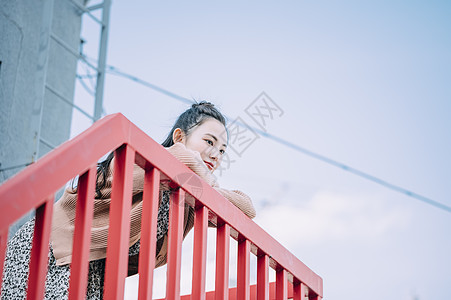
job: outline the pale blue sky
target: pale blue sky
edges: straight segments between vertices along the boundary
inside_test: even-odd
[[[233,119],[238,116],[255,126],[243,110],[264,90],[285,112],[282,116],[271,121],[267,127],[269,132],[293,143],[450,206],[451,168],[451,1],[256,1],[245,3],[230,1],[218,3],[199,1],[170,3],[151,1],[116,1],[112,5],[108,63],[183,97],[211,100]],[[239,188],[251,195],[257,208],[257,222],[324,279],[324,299],[446,299],[451,297],[449,283],[451,276],[451,214],[331,166],[262,137],[245,152],[219,180],[224,187]],[[186,105],[121,77],[107,75],[105,90],[105,108],[108,113],[121,112],[160,143],[178,115],[186,109]],[[98,40],[91,37],[95,27],[85,22],[84,34],[87,38],[86,52],[92,51]],[[74,134],[88,123],[75,115]],[[76,102],[86,108],[90,100],[79,93]]]

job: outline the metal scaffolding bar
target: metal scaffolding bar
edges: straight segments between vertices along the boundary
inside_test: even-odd
[[[76,109],[84,115],[90,119],[94,121],[94,117],[80,107],[73,103],[68,99],[60,93],[54,88],[47,84],[46,83],[46,88],[64,102]]]
[[[111,4],[111,0],[106,0],[103,2],[102,21],[102,27],[101,32],[99,52],[98,61],[98,74],[97,79],[95,100],[94,115],[95,120],[100,119],[102,114],[103,108],[103,96],[105,76],[106,58],[107,50],[107,46],[109,26],[109,19]]]
[[[89,7],[85,8],[89,11],[92,11],[103,8],[103,3],[98,4],[94,5],[93,5]]]
[[[81,60],[89,66],[89,67],[98,72],[100,71],[98,68],[88,61],[84,55],[82,55],[76,50],[70,46],[59,37],[56,35],[52,33],[50,35],[52,39],[64,48],[70,53],[76,57]]]
[[[53,145],[53,144],[46,140],[41,137],[39,140],[39,141],[48,147],[52,149],[54,149],[57,147]]]
[[[52,33],[50,35],[51,38],[73,55],[83,62],[92,69],[97,72],[94,103],[94,116],[91,116],[74,104],[74,107],[88,117],[94,122],[102,117],[103,109],[103,98],[106,69],[107,46],[109,29],[109,20],[111,4],[111,0],[105,0],[101,3],[90,6],[92,7],[87,7],[73,0],[67,0],[77,8],[97,22],[101,26],[99,48],[97,58],[97,66],[87,60],[86,56],[70,46],[58,36]],[[102,20],[100,20],[91,13],[91,11],[101,9],[102,9]]]
[[[101,25],[104,25],[104,23],[92,14],[90,9],[89,9],[73,0],[67,0],[77,8],[85,13],[93,19],[93,20]]]

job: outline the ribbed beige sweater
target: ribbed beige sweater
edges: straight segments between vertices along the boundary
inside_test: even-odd
[[[76,202],[77,196],[76,192],[68,187],[61,198],[55,203],[52,223],[51,242],[57,265],[64,265],[70,263],[72,258],[72,251],[75,215]],[[213,175],[203,162],[199,153],[189,150],[182,143],[177,143],[166,149],[172,154],[214,188],[222,195],[251,218],[255,218],[255,210],[250,198],[245,194],[236,190],[227,190],[219,187]],[[109,222],[109,207],[111,199],[111,189],[114,158],[107,174],[106,185],[101,191],[101,197],[94,200],[94,214],[91,232],[91,241],[89,259],[90,261],[100,259],[106,257],[107,242]],[[142,196],[144,177],[144,170],[135,164],[133,174],[133,195],[131,213],[131,223],[129,245],[130,247],[140,239],[142,203]],[[186,204],[185,208],[184,231],[184,238],[194,225],[194,211],[190,205]],[[166,237],[161,250],[157,255],[156,266],[160,266],[166,262]],[[162,182],[160,184],[160,200],[162,189],[167,189],[167,185]]]

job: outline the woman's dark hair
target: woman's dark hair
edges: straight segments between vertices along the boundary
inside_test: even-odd
[[[173,139],[173,133],[178,127],[182,130],[185,135],[188,135],[193,128],[200,125],[208,119],[211,118],[218,120],[220,122],[226,127],[226,121],[224,116],[216,109],[212,103],[203,101],[202,102],[193,104],[190,108],[180,115],[166,138],[161,145],[165,147],[169,147],[174,144]]]
[[[192,104],[192,106],[180,115],[166,138],[161,145],[165,147],[169,147],[173,145],[173,132],[179,127],[185,135],[189,135],[190,131],[195,127],[201,124],[210,118],[216,119],[226,127],[226,119],[212,103],[204,101]],[[106,184],[106,180],[111,162],[114,156],[114,152],[111,152],[105,160],[97,164],[96,196],[97,197],[101,197],[101,190]]]

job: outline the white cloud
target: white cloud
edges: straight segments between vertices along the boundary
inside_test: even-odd
[[[410,215],[407,211],[385,205],[386,200],[373,196],[364,196],[348,195],[325,192],[317,193],[306,205],[299,206],[284,204],[267,206],[261,209],[257,215],[256,222],[270,234],[278,240],[285,246],[292,249],[298,245],[327,242],[333,240],[370,239],[381,236],[391,230],[404,228],[410,221]]]

